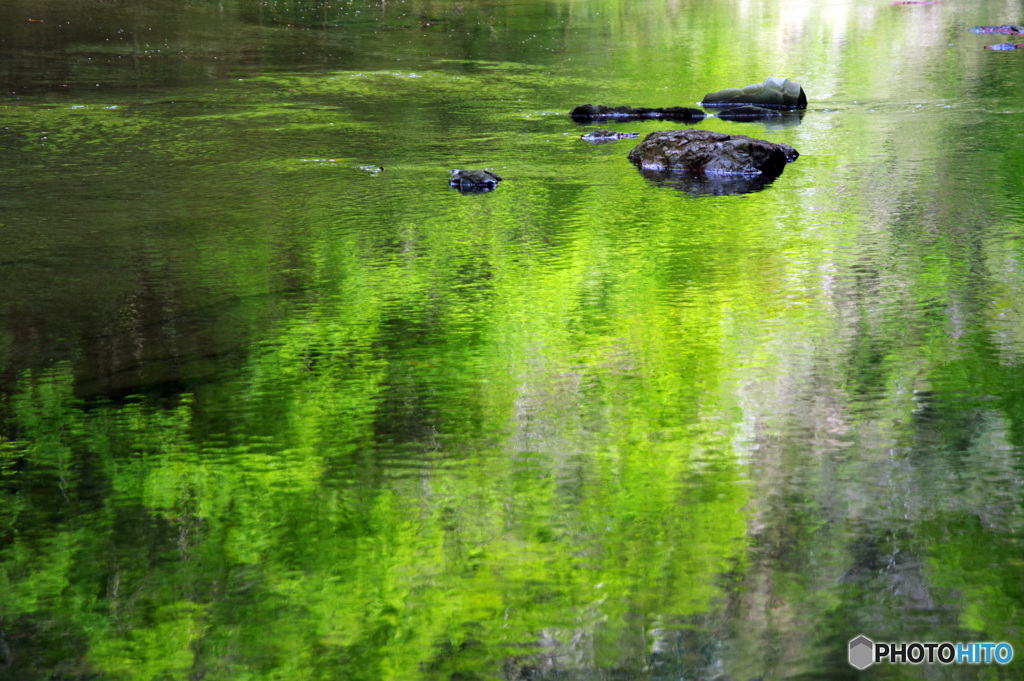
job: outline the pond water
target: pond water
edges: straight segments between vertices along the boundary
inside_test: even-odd
[[[1020,643],[1024,619],[1024,54],[982,49],[1014,37],[970,34],[969,27],[1024,22],[1019,3],[985,0],[897,6],[882,0],[379,0],[6,1],[0,9],[0,668],[3,679],[662,679],[1024,679],[1019,658],[1006,665],[848,665],[848,640]],[[706,119],[695,126],[787,143],[802,154],[775,180],[738,189],[645,178],[625,159],[635,140],[593,146],[579,138],[598,127],[641,134],[688,125],[654,120],[578,125],[567,114],[576,105],[693,106],[709,91],[761,82],[773,75],[803,84],[808,111],[765,123]],[[447,186],[451,168],[488,168],[505,179],[492,193],[465,195]]]

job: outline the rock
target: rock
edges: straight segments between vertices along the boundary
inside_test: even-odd
[[[681,129],[668,131],[652,132],[628,154],[629,160],[644,170],[673,170],[716,175],[732,175],[749,176],[760,175],[775,176],[781,174],[787,163],[795,161],[799,154],[792,146],[752,138],[744,135],[736,135],[696,129]]]
[[[1003,25],[999,26],[979,26],[968,29],[970,32],[978,34],[1006,34],[1015,35],[1024,34],[1024,27],[1013,25]]]
[[[622,133],[601,129],[599,129],[583,135],[582,134],[581,139],[596,144],[612,142],[622,139],[629,138],[639,138],[639,133]]]
[[[570,113],[570,117],[578,121],[613,118],[619,118],[683,120],[685,121],[700,120],[706,117],[705,113],[699,109],[683,107],[653,108],[621,106],[615,107],[588,104],[575,107]]]
[[[985,46],[985,49],[991,50],[1002,51],[1013,51],[1024,47],[1024,43],[999,43],[1001,44],[989,45]]]
[[[762,107],[750,105],[733,107],[723,110],[718,114],[718,118],[731,121],[747,121],[775,117],[781,117],[782,115],[779,111],[768,109]]]
[[[762,83],[753,84],[740,88],[727,88],[716,92],[712,92],[705,95],[701,104],[706,107],[728,107],[744,105],[753,105],[766,108],[789,109],[802,109],[807,107],[807,98],[800,84],[788,79],[769,77]]]
[[[451,172],[450,185],[458,189],[463,192],[483,192],[492,191],[503,178],[494,173],[486,170],[476,170],[454,169]]]

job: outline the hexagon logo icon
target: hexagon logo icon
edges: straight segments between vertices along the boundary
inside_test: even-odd
[[[861,634],[859,636],[849,641],[849,648],[848,659],[850,664],[859,670],[864,670],[874,662],[873,657],[874,642]]]

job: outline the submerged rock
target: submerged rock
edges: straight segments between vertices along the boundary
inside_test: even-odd
[[[718,114],[718,118],[731,121],[748,121],[774,117],[780,117],[783,115],[779,111],[751,105],[742,106],[729,108],[722,111]]]
[[[991,50],[1002,51],[1014,51],[1018,49],[1024,48],[1024,43],[999,43],[1001,44],[989,45],[985,46],[985,49]]]
[[[979,26],[968,29],[970,32],[978,34],[1006,34],[1015,35],[1024,34],[1024,27],[1013,25],[1003,25],[999,26]]]
[[[787,109],[802,109],[807,107],[807,98],[800,84],[788,79],[769,77],[762,83],[758,83],[739,88],[728,88],[706,94],[701,104],[706,107],[730,107],[744,105],[751,105],[768,108]]]
[[[476,170],[454,169],[451,172],[450,185],[458,189],[463,192],[485,192],[493,190],[502,179],[501,177],[491,171],[483,170]]]
[[[612,142],[622,139],[629,138],[639,138],[639,133],[623,133],[599,129],[583,135],[582,134],[581,139],[596,144]]]
[[[711,175],[735,176],[776,175],[781,174],[787,163],[794,161],[800,154],[790,145],[769,142],[749,137],[696,129],[682,129],[649,133],[629,154],[629,160],[644,170],[663,171],[667,170],[686,171]]]
[[[576,121],[614,118],[625,119],[631,118],[640,119],[700,120],[706,117],[705,113],[699,109],[684,107],[655,108],[623,106],[615,107],[588,104],[575,107],[569,114]]]

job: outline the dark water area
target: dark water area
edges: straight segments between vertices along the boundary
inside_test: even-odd
[[[0,679],[384,679],[475,680],[1024,679],[1024,469],[1024,54],[984,50],[1007,36],[970,34],[969,27],[1024,22],[1024,6],[987,0],[897,6],[887,2],[530,0],[485,2],[11,0],[0,11]],[[690,126],[788,143],[801,153],[777,178],[729,182],[640,171],[625,158],[638,139],[595,145],[579,138],[598,128],[641,134]],[[801,82],[810,103],[805,113],[757,121],[572,121],[574,106],[694,107],[707,92],[761,82],[770,75]],[[1010,642],[1018,655],[1008,664],[849,665],[847,642],[859,635],[884,642]],[[448,185],[452,168],[489,169],[504,179],[488,193],[461,193]]]

